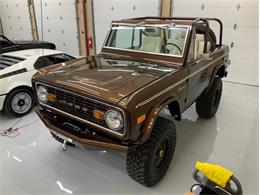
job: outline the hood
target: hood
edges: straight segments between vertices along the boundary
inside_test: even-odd
[[[154,64],[149,64],[135,61],[107,59],[101,56],[94,57],[90,57],[73,60],[58,68],[54,71],[48,72],[42,76],[39,73],[36,80],[42,81],[46,83],[50,83],[61,87],[67,89],[85,94],[88,94],[95,97],[116,103],[137,90],[163,76],[175,70],[176,68]]]

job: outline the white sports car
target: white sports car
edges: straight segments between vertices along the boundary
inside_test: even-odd
[[[76,58],[74,57],[59,51],[47,49],[28,49],[30,50],[25,50],[7,53],[0,55],[0,110],[3,110],[9,114],[18,117],[28,114],[34,106],[34,99],[31,86],[31,79],[34,74],[41,68],[55,64],[60,63],[74,59]]]

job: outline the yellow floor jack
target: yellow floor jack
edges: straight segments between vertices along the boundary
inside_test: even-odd
[[[195,167],[196,169],[193,174],[193,178],[199,183],[192,186],[190,191],[194,193],[195,194],[206,195],[204,194],[211,195],[242,195],[242,187],[238,179],[234,176],[232,172],[221,166],[217,165],[206,163],[197,162]],[[199,190],[197,189],[200,188]]]

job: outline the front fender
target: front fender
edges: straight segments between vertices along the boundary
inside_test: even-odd
[[[177,97],[173,96],[155,105],[151,111],[149,113],[146,120],[142,130],[143,134],[142,133],[140,140],[140,144],[141,144],[145,143],[149,138],[151,134],[153,127],[161,110],[166,106],[170,104],[171,102],[176,101],[179,103],[179,101]]]

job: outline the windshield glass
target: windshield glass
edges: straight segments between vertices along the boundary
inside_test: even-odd
[[[169,28],[153,26],[124,26],[114,25],[111,30],[106,43],[105,47],[113,48],[139,52],[146,52],[160,54],[165,54],[174,56],[178,57],[182,57],[183,55],[188,29],[187,27],[169,27]]]

